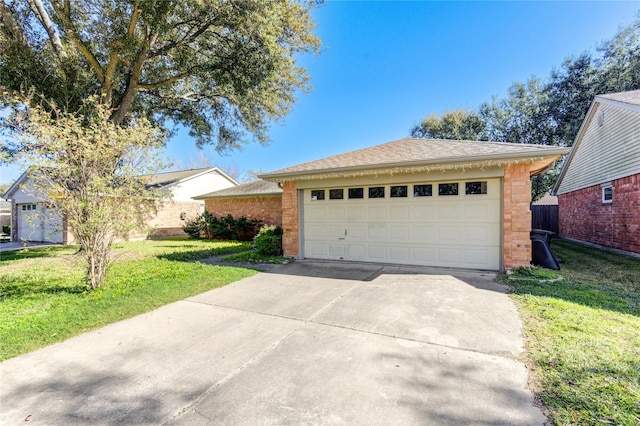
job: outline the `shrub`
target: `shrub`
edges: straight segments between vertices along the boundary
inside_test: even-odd
[[[243,216],[237,219],[233,218],[231,214],[220,218],[213,216],[210,212],[206,211],[190,220],[186,221],[183,230],[191,237],[197,239],[203,238],[212,239],[221,239],[250,241],[254,236],[262,221],[254,219],[248,219]]]
[[[270,225],[262,227],[254,239],[254,243],[258,253],[269,256],[278,256],[282,255],[282,228],[274,225]]]
[[[183,227],[184,232],[192,238],[196,239],[200,239],[202,236],[203,228],[203,224],[201,220],[200,215],[199,215],[194,218],[186,221]]]
[[[11,226],[9,225],[3,225],[2,228],[2,233],[10,235],[11,233]]]

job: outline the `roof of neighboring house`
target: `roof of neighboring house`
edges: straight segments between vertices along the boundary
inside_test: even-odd
[[[239,184],[235,180],[220,169],[216,167],[210,167],[206,168],[202,168],[185,170],[159,173],[146,175],[141,175],[149,181],[148,185],[151,186],[164,187],[176,184],[196,177],[207,173],[211,171],[215,171],[222,176],[227,179],[235,185]],[[27,178],[32,169],[30,169],[22,173],[22,174],[11,186],[2,197],[8,199],[12,197],[14,193],[24,182]]]
[[[206,168],[202,168],[168,172],[145,175],[148,180],[150,186],[166,186],[175,184],[201,175],[211,171],[215,171],[232,182],[237,185],[237,182],[217,167],[208,167]]]
[[[427,171],[440,169],[446,164],[454,164],[460,167],[482,167],[520,161],[529,161],[533,163],[532,172],[536,174],[544,171],[557,159],[568,152],[568,148],[527,144],[412,138],[405,138],[399,140],[317,160],[260,175],[261,178],[279,181],[313,175],[313,177],[347,175],[369,170],[376,174],[423,170]]]
[[[640,113],[640,90],[604,94],[595,96],[574,140],[571,151],[565,162],[553,188],[551,194],[556,195],[560,192],[567,192],[566,187],[569,180],[563,184],[569,169],[576,156],[589,157],[597,162],[608,161],[609,168],[615,169],[615,173],[603,180],[613,180],[631,174],[629,167],[633,167],[637,170],[637,159],[640,154],[638,149],[640,138],[637,131],[638,117],[637,113]],[[593,131],[596,124],[602,128],[603,122],[606,129],[607,123],[612,124],[615,130],[609,130],[604,141],[598,136],[594,136]],[[591,153],[588,145],[601,145],[607,142],[608,155],[604,156]],[[609,112],[605,115],[605,109],[616,112],[619,117],[616,123],[610,121]],[[623,158],[625,163],[624,170],[620,163],[614,163],[612,158]],[[582,176],[593,175],[593,164],[591,164],[588,173],[576,173]],[[580,147],[587,138],[584,153],[579,154]],[[605,168],[597,167],[601,173],[605,173]],[[625,115],[620,115],[619,111],[624,111]],[[594,183],[590,182],[587,187]]]
[[[640,90],[629,91],[599,95],[595,97],[595,101],[601,102],[614,103],[618,106],[636,111],[640,111]]]
[[[536,201],[531,204],[536,205],[558,205],[558,200],[557,196],[553,196],[548,193],[543,196],[543,197]]]
[[[262,196],[281,196],[283,191],[276,182],[270,182],[262,180],[257,180],[252,182],[228,188],[191,198],[198,200],[224,198],[240,198]]]

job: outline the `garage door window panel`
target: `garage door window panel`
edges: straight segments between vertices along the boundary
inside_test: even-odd
[[[432,185],[430,184],[422,184],[420,185],[414,185],[413,188],[413,193],[414,197],[431,197],[432,195]]]
[[[478,195],[487,194],[487,182],[485,181],[479,181],[477,182],[466,182],[465,185],[465,194],[468,195]]]
[[[329,199],[332,200],[342,200],[344,197],[344,190],[342,189],[333,189],[329,190]]]
[[[458,183],[442,183],[438,185],[438,195],[441,196],[457,196],[458,194]]]
[[[362,188],[349,188],[348,191],[348,198],[351,199],[363,199],[364,197],[364,189]]]
[[[325,200],[325,190],[312,190],[311,193],[311,200],[314,201],[318,201]]]
[[[381,186],[382,187],[372,187],[368,188],[368,197],[371,199],[380,198],[384,199],[385,197],[385,187]]]
[[[391,198],[406,198],[408,193],[408,188],[405,184],[401,186],[391,186],[390,189],[390,194]]]

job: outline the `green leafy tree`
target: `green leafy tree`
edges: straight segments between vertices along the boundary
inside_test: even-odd
[[[74,2],[67,0],[1,0],[0,8],[0,82],[5,94],[50,109],[54,105],[63,111],[77,112],[89,96],[94,95],[112,111],[110,120],[121,126],[134,117],[144,116],[156,124],[175,123],[189,128],[198,145],[212,143],[219,152],[238,147],[251,137],[261,143],[268,142],[267,130],[269,123],[286,115],[295,101],[296,92],[309,90],[308,77],[305,70],[294,63],[294,55],[305,52],[317,52],[320,41],[312,32],[314,26],[309,11],[313,4],[295,0],[210,0],[194,1],[172,0],[85,0]],[[36,96],[24,96],[29,90]]]
[[[433,113],[421,121],[421,123],[414,126],[411,131],[411,136],[419,138],[448,139],[459,140],[486,140],[486,127],[476,112],[470,111],[466,111],[459,109],[455,110],[446,112],[440,116]]]
[[[14,126],[21,131],[16,135],[24,147],[19,159],[32,166],[28,190],[45,200],[48,208],[62,213],[81,247],[80,254],[87,261],[86,280],[93,290],[102,284],[111,263],[111,249],[117,238],[126,237],[131,231],[144,228],[146,219],[150,217],[165,194],[159,189],[148,185],[144,175],[162,166],[158,159],[159,149],[163,143],[164,135],[143,118],[134,120],[127,126],[119,126],[110,121],[112,110],[89,99],[85,106],[87,110],[71,113],[34,106],[23,114],[16,114],[11,117]]]

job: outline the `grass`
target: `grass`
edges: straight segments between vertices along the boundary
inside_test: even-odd
[[[253,251],[244,252],[228,256],[223,259],[224,262],[251,263],[259,264],[260,263],[277,264],[281,264],[288,263],[292,258],[281,256],[270,256],[266,255]]]
[[[552,246],[553,253],[565,261],[560,272],[565,280],[554,283],[541,283],[537,281],[513,281],[504,279],[505,284],[512,286],[512,297],[519,309],[524,325],[524,332],[527,348],[527,361],[531,370],[530,385],[544,406],[551,421],[558,425],[578,424],[583,425],[610,424],[635,426],[640,424],[640,260],[564,241],[554,240]]]
[[[184,261],[247,250],[247,243],[180,240],[164,240],[120,243],[115,250],[117,260],[110,271],[102,288],[90,292],[83,282],[84,265],[76,253],[77,247],[60,246],[44,248],[33,248],[1,254],[0,262],[0,361],[28,352],[102,326],[143,313],[172,302],[218,287],[254,274],[252,270],[241,268],[216,266]]]

